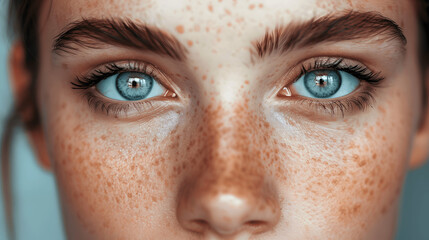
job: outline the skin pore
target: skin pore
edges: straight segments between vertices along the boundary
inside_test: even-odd
[[[415,10],[411,1],[232,1],[126,1],[82,1],[53,0],[44,2],[40,16],[40,57],[37,93],[42,125],[40,134],[32,134],[41,164],[50,169],[56,177],[67,236],[71,239],[394,239],[399,197],[408,167],[422,162],[426,153],[427,122],[422,110],[421,78],[417,54],[417,21],[414,16]],[[377,85],[362,81],[357,89],[333,102],[329,99],[311,99],[301,96],[292,84],[303,75],[302,68],[308,68],[321,62],[333,62],[342,58],[341,64],[362,66],[383,79]],[[154,75],[167,92],[163,95],[133,103],[114,100],[105,97],[93,86],[85,88],[78,81],[112,63],[124,67],[133,66]],[[298,28],[313,20],[345,18],[349,19],[373,11],[395,22],[402,31],[393,27],[374,29],[374,24],[363,25],[360,35],[352,31],[346,36],[322,39],[324,35],[304,45],[306,34],[316,34],[309,28]],[[118,32],[105,35],[114,36],[109,41],[92,37],[100,26],[86,32],[82,20],[106,25],[132,23],[141,31],[145,27],[167,39],[170,47],[159,47],[156,42],[141,44],[136,40],[149,36],[126,35],[135,40],[133,47],[122,42]],[[299,41],[283,51],[268,44],[266,36],[282,32],[284,39],[291,38],[295,28]],[[25,74],[14,73],[18,83],[29,77]],[[359,99],[364,107],[350,103]]]

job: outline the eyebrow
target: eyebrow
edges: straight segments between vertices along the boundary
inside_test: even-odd
[[[176,60],[184,60],[187,52],[185,47],[173,36],[155,27],[144,24],[136,23],[127,19],[84,19],[69,24],[62,32],[55,37],[52,51],[60,56],[65,53],[72,54],[80,51],[80,48],[96,49],[107,48],[102,44],[115,45],[134,48],[143,51],[150,51],[162,55],[166,55]]]
[[[275,52],[284,53],[296,48],[306,47],[322,43],[331,42],[339,42],[351,40],[371,40],[394,41],[400,44],[398,46],[401,53],[405,53],[407,41],[400,27],[392,20],[383,16],[379,13],[375,12],[365,12],[349,11],[339,15],[337,13],[324,16],[299,23],[292,23],[285,26],[276,27],[274,30],[266,32],[264,37],[260,40],[253,42],[253,47],[256,51],[257,55],[262,58]]]

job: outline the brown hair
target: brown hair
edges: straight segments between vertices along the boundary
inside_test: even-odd
[[[32,78],[30,86],[26,90],[25,99],[15,103],[14,109],[7,120],[2,140],[1,157],[2,180],[7,226],[11,240],[15,238],[13,222],[11,185],[9,153],[14,128],[20,120],[26,129],[30,130],[39,125],[39,119],[36,102],[36,86],[37,82],[39,57],[38,40],[38,30],[39,14],[42,3],[42,0],[10,0],[9,7],[9,19],[10,32],[18,39],[22,42],[25,50],[25,65],[31,74]],[[426,72],[425,71],[429,64],[429,0],[416,0],[416,8],[418,12],[420,45],[419,57],[423,76]],[[20,113],[26,113],[30,112],[30,119],[20,119]]]
[[[13,201],[11,187],[10,153],[13,130],[20,120],[19,113],[31,111],[30,118],[22,122],[26,129],[31,129],[35,127],[39,124],[39,120],[36,102],[36,93],[35,88],[37,80],[38,70],[38,58],[39,54],[38,49],[38,37],[37,33],[38,27],[39,14],[41,5],[41,0],[11,0],[9,4],[9,13],[8,18],[10,29],[10,33],[16,36],[23,44],[25,51],[25,66],[30,71],[32,78],[30,86],[26,91],[25,98],[20,102],[15,102],[14,107],[7,120],[5,126],[5,130],[2,138],[1,157],[2,185],[8,234],[11,239],[15,239],[15,235],[13,222]]]

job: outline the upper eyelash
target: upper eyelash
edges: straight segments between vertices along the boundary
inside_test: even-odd
[[[162,80],[158,79],[164,74],[156,72],[156,67],[148,63],[129,61],[121,64],[115,63],[108,63],[86,75],[76,76],[74,82],[71,81],[72,89],[85,90],[97,85],[100,81],[119,73],[133,71],[140,72],[151,76],[162,84]],[[92,91],[82,91],[82,96],[86,98],[89,105],[93,110],[97,111],[99,110],[107,115],[118,117],[122,114],[126,114],[129,110],[133,109],[139,111],[143,111],[154,108],[157,103],[149,100],[123,103],[115,102],[111,102],[107,100],[103,100]]]
[[[334,115],[337,108],[344,118],[345,112],[355,107],[361,110],[365,110],[365,107],[372,106],[370,102],[375,101],[373,94],[376,86],[377,88],[384,79],[385,78],[380,76],[380,72],[375,73],[364,66],[359,64],[351,65],[343,64],[344,58],[327,58],[325,59],[316,59],[313,63],[306,66],[302,64],[300,77],[311,71],[324,69],[342,71],[346,72],[372,85],[372,88],[367,87],[365,91],[360,95],[351,99],[333,100],[322,102],[315,100],[301,100],[306,102],[310,105],[315,105],[324,110],[328,110]],[[110,63],[104,66],[105,70],[98,69],[94,71],[87,76],[77,76],[75,82],[71,82],[73,89],[87,89],[92,87],[102,80],[115,74],[126,71],[138,71],[147,74],[153,74],[147,72],[147,64],[135,64],[128,62],[125,67],[120,66],[115,63]],[[114,112],[120,108],[123,110],[124,106],[120,105],[105,106],[100,102],[95,101],[94,96],[90,102],[98,104],[94,104],[102,109],[107,108],[108,113],[111,107],[116,106]]]
[[[329,58],[325,59],[319,59],[314,61],[314,63],[308,66],[302,65],[301,70],[300,77],[307,73],[314,70],[329,69],[346,72],[354,76],[360,80],[363,80],[374,86],[379,86],[384,79],[379,72],[374,72],[362,65],[357,64],[353,65],[343,64],[344,59],[342,58],[334,59]]]
[[[344,64],[344,58],[328,58],[324,59],[317,59],[311,64],[301,66],[301,70],[300,77],[309,72],[316,70],[334,70],[346,72],[354,76],[361,81],[364,81],[370,84],[371,86],[366,85],[359,95],[341,99],[321,100],[301,99],[300,102],[316,107],[322,110],[327,111],[332,115],[335,115],[337,111],[340,111],[342,117],[344,118],[346,112],[348,112],[356,108],[363,111],[368,107],[372,107],[375,100],[374,93],[376,88],[380,87],[384,79],[379,72],[374,72],[362,65],[357,64],[353,65]],[[298,77],[295,82],[299,79]]]
[[[75,82],[71,82],[73,89],[86,89],[90,88],[94,86],[102,80],[106,79],[106,78],[121,72],[128,71],[137,71],[141,72],[145,74],[152,74],[152,70],[151,73],[148,73],[147,68],[147,64],[143,64],[143,66],[139,66],[142,64],[134,64],[131,62],[127,62],[125,67],[120,66],[115,63],[110,63],[104,66],[105,70],[97,69],[93,71],[93,72],[86,76],[76,76]]]

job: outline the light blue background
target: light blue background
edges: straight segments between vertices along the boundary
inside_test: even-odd
[[[64,238],[55,183],[52,174],[43,170],[38,166],[24,134],[21,128],[16,130],[12,152],[14,193],[14,203],[15,223],[17,230],[17,239],[28,239],[59,240]],[[408,175],[404,191],[398,230],[397,240],[429,240],[429,163],[422,168],[412,172]],[[6,23],[5,18],[6,0],[0,0],[0,17],[1,21],[0,32],[0,122],[2,127],[11,105],[11,92],[9,84],[7,80],[7,58],[9,42],[6,32]],[[0,239],[6,239],[6,233],[4,215],[3,202],[1,198],[0,203]],[[4,131],[0,126],[0,134]]]

